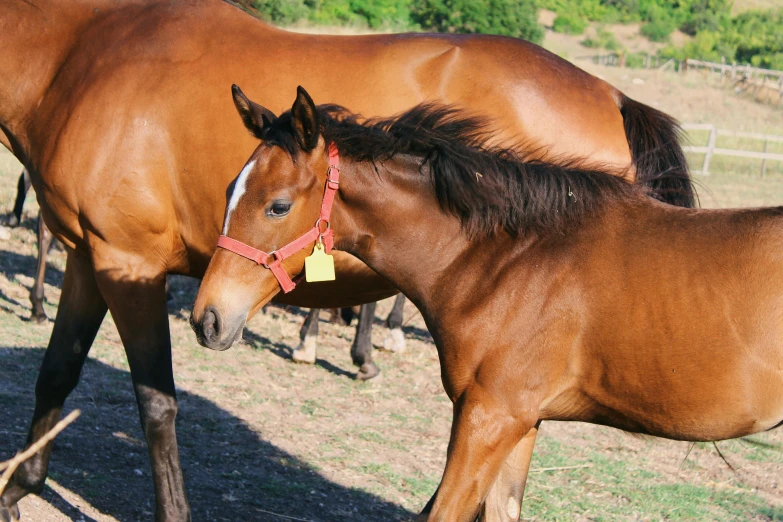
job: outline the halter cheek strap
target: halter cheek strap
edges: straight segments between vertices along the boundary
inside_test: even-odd
[[[224,235],[219,236],[217,246],[251,260],[272,272],[284,293],[288,293],[294,289],[296,285],[282,266],[282,261],[303,249],[314,241],[320,241],[324,246],[325,252],[328,253],[332,250],[334,241],[333,234],[330,224],[331,211],[335,196],[339,186],[339,155],[336,147],[333,142],[329,147],[329,166],[327,172],[327,178],[319,216],[313,228],[298,238],[275,251],[267,253]],[[324,224],[326,228],[322,230]]]

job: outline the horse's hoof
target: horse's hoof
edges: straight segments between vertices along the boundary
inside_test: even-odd
[[[16,215],[12,214],[8,219],[7,224],[7,226],[11,228],[16,227],[19,225],[19,220],[16,216]]]
[[[31,315],[31,320],[37,324],[41,324],[47,322],[48,318],[48,317],[45,312],[33,312]]]
[[[407,346],[404,334],[401,328],[392,328],[389,332],[383,343],[383,349],[395,353],[404,353]]]
[[[380,370],[374,362],[370,362],[362,365],[356,375],[356,379],[362,381],[366,381],[372,379],[376,377],[380,374]]]
[[[7,508],[0,505],[0,522],[15,522],[20,520],[20,512],[17,504],[15,504]]]
[[[292,359],[294,362],[306,364],[314,364],[316,360],[317,337],[313,336],[305,336],[305,337],[297,348],[292,352]]]

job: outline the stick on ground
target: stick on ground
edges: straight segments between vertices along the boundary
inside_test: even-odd
[[[76,419],[82,413],[78,409],[73,411],[60,421],[42,437],[28,448],[11,459],[0,464],[0,471],[5,470],[0,479],[0,496],[3,493],[11,477],[19,465],[39,451],[48,443],[56,437],[59,433]]]

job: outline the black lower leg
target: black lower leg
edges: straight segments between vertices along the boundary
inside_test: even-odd
[[[106,305],[97,288],[90,263],[69,252],[60,302],[53,330],[36,385],[36,401],[32,423],[26,443],[27,447],[46,433],[59,419],[64,402],[77,383],[85,360],[106,312]],[[15,504],[28,493],[42,491],[47,472],[52,442],[20,466],[0,499],[0,521],[16,510]]]
[[[403,312],[406,299],[403,293],[401,293],[396,296],[393,307],[387,319],[386,324],[390,329],[395,328],[401,328],[403,320]]]
[[[107,300],[127,355],[142,426],[148,446],[156,498],[156,521],[183,522],[191,519],[178,452],[175,427],[175,420],[178,410],[173,375],[169,326],[165,296],[165,274],[161,273],[134,282],[119,276],[107,269],[107,276],[112,280],[99,280],[100,286]]]
[[[312,308],[308,314],[300,330],[300,339],[303,340],[309,336],[318,336],[320,309]]]
[[[375,316],[376,303],[372,303],[362,305],[359,315],[356,334],[351,350],[351,355],[354,365],[360,367],[356,377],[361,380],[368,380],[378,375],[380,371],[372,359],[372,351],[371,336],[373,323]]]

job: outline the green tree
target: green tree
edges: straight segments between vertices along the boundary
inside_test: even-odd
[[[411,4],[411,20],[425,29],[432,29],[440,32],[497,34],[518,37],[538,43],[543,39],[543,30],[537,20],[537,7],[534,0],[413,0]]]

